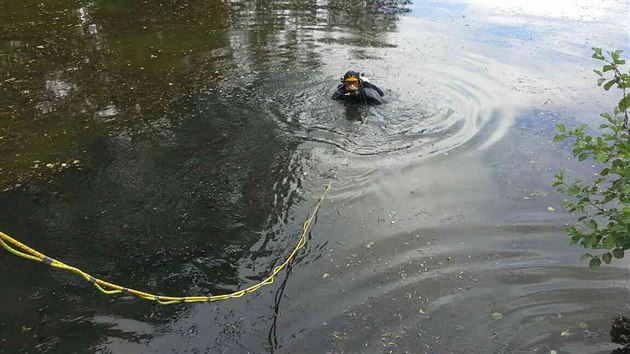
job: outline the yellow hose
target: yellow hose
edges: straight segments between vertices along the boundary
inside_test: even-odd
[[[178,303],[207,302],[239,298],[248,293],[254,292],[266,285],[272,284],[276,275],[291,263],[299,250],[303,248],[306,243],[306,235],[313,220],[320,208],[323,201],[331,188],[332,182],[330,182],[307,219],[304,223],[302,233],[296,245],[283,263],[273,268],[272,273],[263,280],[247,288],[223,295],[174,297],[170,296],[162,296],[144,292],[114,284],[94,277],[78,268],[66,264],[60,261],[51,258],[33,249],[11,237],[1,232],[0,233],[0,246],[14,255],[34,261],[46,263],[52,267],[75,273],[94,285],[102,293],[108,295],[120,293],[126,293],[145,300],[154,301],[161,305],[166,305]],[[9,245],[12,245],[20,250],[17,250]]]

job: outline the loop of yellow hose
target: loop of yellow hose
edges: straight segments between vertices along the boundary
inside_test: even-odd
[[[239,290],[228,294],[205,296],[195,296],[177,297],[156,295],[121,286],[93,277],[89,274],[75,267],[66,264],[55,259],[50,258],[7,235],[0,231],[0,246],[9,252],[17,256],[34,261],[46,263],[52,267],[67,271],[78,275],[94,285],[101,293],[108,295],[124,293],[149,301],[153,301],[161,305],[166,305],[187,302],[185,303],[200,302],[211,302],[223,300],[240,298],[246,294],[254,292],[258,290],[263,286],[272,284],[276,275],[290,264],[293,260],[298,251],[304,247],[306,243],[306,235],[311,224],[331,187],[332,181],[328,185],[307,219],[304,223],[302,233],[296,245],[287,257],[282,264],[274,267],[272,273],[263,280],[245,289]],[[17,250],[9,245],[12,245],[20,250]]]

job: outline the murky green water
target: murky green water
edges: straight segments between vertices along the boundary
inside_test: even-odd
[[[596,87],[590,46],[628,50],[626,17],[628,2],[564,3],[344,1],[269,1],[247,2],[203,1],[4,1],[0,1],[0,192],[0,229],[40,250],[101,277],[139,289],[171,295],[222,293],[245,287],[267,275],[294,244],[311,207],[332,178],[333,188],[291,272],[256,294],[229,302],[161,307],[125,297],[104,297],[80,279],[2,253],[0,260],[0,352],[13,353],[202,353],[209,352],[530,353],[607,353],[616,347],[607,338],[613,315],[630,312],[630,264],[627,259],[593,272],[577,259],[582,250],[569,246],[562,227],[573,218],[562,212],[548,212],[562,200],[549,185],[561,165],[586,178],[594,172],[572,161],[568,148],[551,143],[555,121],[591,121],[618,100]],[[385,91],[387,104],[369,108],[343,105],[328,99],[340,75],[351,68],[364,72]],[[504,314],[502,320],[492,320],[493,312]]]

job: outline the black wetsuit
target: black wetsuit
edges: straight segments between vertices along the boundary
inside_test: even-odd
[[[377,105],[383,103],[383,99],[384,93],[376,86],[370,83],[365,81],[361,81],[359,90],[358,94],[351,95],[345,88],[345,84],[340,84],[332,95],[332,99],[345,101],[347,102],[364,103],[371,105]]]

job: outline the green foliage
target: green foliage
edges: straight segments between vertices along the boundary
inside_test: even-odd
[[[602,169],[594,181],[573,180],[568,183],[565,179],[565,171],[560,171],[555,177],[553,187],[572,198],[563,201],[563,207],[572,213],[576,213],[579,217],[576,225],[570,226],[566,229],[572,244],[579,244],[585,248],[599,251],[598,254],[584,253],[581,259],[588,259],[590,268],[595,269],[603,263],[610,264],[613,259],[623,258],[625,251],[630,248],[630,132],[627,111],[630,105],[630,95],[626,93],[626,88],[630,88],[630,70],[627,74],[621,71],[626,60],[621,59],[621,51],[607,52],[603,54],[601,48],[594,48],[593,58],[602,62],[602,70],[594,70],[599,77],[597,84],[608,91],[614,86],[622,91],[622,98],[614,109],[613,114],[605,113],[600,115],[604,121],[599,127],[598,133],[594,136],[586,132],[587,126],[583,124],[575,129],[569,129],[563,124],[557,124],[558,132],[553,141],[559,142],[569,139],[574,142],[572,153],[580,162],[590,158]]]

